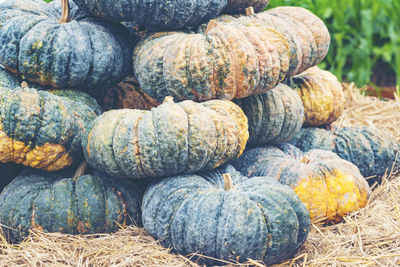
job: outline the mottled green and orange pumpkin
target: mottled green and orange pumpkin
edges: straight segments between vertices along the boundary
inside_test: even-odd
[[[330,38],[326,27],[320,19],[304,9],[293,10],[298,14],[290,18],[286,15],[288,10],[272,10],[242,19],[232,18],[232,21],[217,23],[213,20],[202,33],[181,32],[170,32],[156,33],[143,40],[135,49],[134,71],[141,87],[147,94],[158,101],[162,101],[164,97],[169,95],[178,100],[187,100],[202,101],[212,99],[228,99],[243,98],[251,95],[264,93],[273,88],[289,75],[297,74],[304,70],[317,64],[326,56]],[[278,25],[282,21],[283,26]]]
[[[128,33],[126,29],[120,25],[103,22],[90,18],[71,1],[65,0],[58,0],[48,3],[41,0],[10,0],[0,2],[0,64],[12,72],[23,75],[25,79],[44,85],[48,85],[58,88],[78,88],[85,90],[112,85],[120,81],[130,72],[132,67],[131,50],[131,45],[127,39]],[[64,7],[62,13],[61,3]]]
[[[249,144],[278,144],[289,141],[291,139],[299,132],[303,124],[304,116],[304,110],[302,102],[299,96],[289,87],[283,84],[279,84],[277,87],[264,94],[251,96],[246,98],[235,100],[235,103],[241,107],[248,119],[249,129]]]
[[[81,140],[86,128],[96,117],[100,109],[93,99],[81,92],[66,91],[62,94],[69,94],[69,97],[58,96],[45,91],[39,91],[35,89],[27,87],[22,87],[10,88],[0,87],[0,161],[4,163],[9,162],[13,162],[36,168],[53,171],[68,167],[73,163],[74,159],[78,158],[82,156]],[[76,95],[76,99],[86,99],[88,104],[84,102],[75,101],[71,99],[71,95]]]
[[[101,233],[117,231],[122,226],[132,224],[141,225],[141,213],[140,209],[142,194],[134,185],[126,181],[122,181],[97,172],[85,175],[81,172],[76,172],[75,177],[72,170],[65,170],[53,173],[49,173],[38,170],[29,169],[24,171],[7,186],[0,195],[0,223],[4,236],[11,242],[19,242],[29,234],[29,230],[38,230],[46,232],[59,232],[71,234],[86,234]]]
[[[154,237],[160,240],[164,246],[171,247],[177,252],[184,255],[194,253],[207,256],[204,261],[211,265],[216,262],[210,258],[236,262],[243,262],[249,259],[260,260],[269,265],[278,263],[294,255],[305,241],[309,232],[310,222],[309,215],[304,205],[290,188],[269,177],[257,177],[249,179],[237,172],[232,166],[228,165],[214,170],[200,173],[170,177],[150,186],[143,197],[142,214],[144,228]]]
[[[190,173],[205,169],[215,168],[226,162],[239,156],[245,148],[248,137],[248,126],[247,119],[242,110],[233,102],[226,100],[216,100],[198,103],[189,100],[174,104],[171,98],[167,98],[165,102],[159,106],[148,111],[135,109],[112,110],[104,113],[93,122],[82,141],[83,150],[88,163],[95,168],[116,177],[139,178],[166,176],[181,173]]]
[[[233,166],[244,175],[251,177],[266,176],[273,177],[283,184],[291,186],[295,192],[308,209],[311,219],[320,220],[327,222],[335,222],[339,221],[347,214],[357,210],[366,206],[370,196],[371,190],[367,182],[354,164],[338,157],[336,154],[329,151],[314,149],[304,153],[299,149],[287,143],[274,147],[260,147],[246,150],[240,158],[233,162]]]
[[[347,127],[343,128],[335,127],[329,130],[312,127],[307,128],[303,128],[290,142],[304,151],[308,151],[311,149],[322,149],[335,152],[339,156],[344,159],[351,162],[357,166],[363,176],[368,177],[368,182],[372,185],[375,181],[379,181],[380,177],[391,170],[393,166],[397,169],[400,165],[400,160],[398,155],[400,147],[393,137],[386,133],[375,128],[365,127]]]
[[[298,92],[303,102],[305,114],[304,123],[305,125],[314,126],[328,125],[337,119],[342,113],[344,109],[345,99],[342,85],[332,73],[322,70],[317,67],[314,67],[307,70],[301,74],[290,78],[289,85]]]

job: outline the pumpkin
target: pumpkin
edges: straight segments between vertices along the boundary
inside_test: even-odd
[[[235,14],[238,13],[243,13],[245,12],[247,8],[252,7],[256,13],[264,10],[267,6],[269,2],[269,0],[229,0],[227,1],[227,5],[223,11],[225,13]]]
[[[225,100],[217,100],[201,103],[197,103],[188,100],[180,103],[174,103],[170,97],[164,103],[150,111],[125,109],[108,111],[99,116],[88,129],[82,141],[83,151],[88,162],[92,167],[116,177],[139,178],[157,177],[214,168],[240,155],[244,149],[248,138],[248,128],[247,119],[241,109],[232,102]]]
[[[12,0],[0,2],[0,64],[12,72],[23,75],[25,79],[44,85],[49,85],[56,88],[79,88],[83,90],[87,90],[114,84],[123,79],[131,69],[131,45],[126,37],[129,33],[123,26],[119,25],[96,21],[80,11],[72,1],[64,0],[59,0],[47,3],[41,0]],[[61,15],[61,4],[64,8]]]
[[[368,181],[371,185],[377,181],[388,171],[395,167],[400,167],[400,162],[397,155],[400,149],[399,144],[389,135],[377,129],[368,127],[346,127],[344,128],[334,127],[330,130],[321,129],[321,128],[310,127],[308,128],[303,128],[290,142],[304,151],[308,151],[311,149],[322,149],[335,152],[339,156],[344,159],[351,162],[357,166],[363,176],[368,177]]]
[[[51,173],[31,169],[24,171],[4,189],[0,196],[0,219],[1,227],[6,238],[11,242],[19,242],[28,235],[30,229],[48,232],[59,232],[71,234],[87,234],[113,232],[128,224],[136,224],[140,225],[141,221],[140,207],[142,194],[134,185],[97,172],[90,174],[84,175],[80,167],[73,178],[72,170],[67,170]]]
[[[79,158],[82,154],[81,141],[85,129],[91,121],[95,119],[96,113],[99,109],[97,105],[94,107],[95,102],[91,102],[92,107],[81,102],[74,101],[70,98],[54,95],[46,91],[39,91],[35,89],[27,87],[8,88],[0,87],[0,163],[13,162],[24,165],[49,171],[55,171],[70,166],[73,162],[75,158]],[[83,93],[70,92],[79,95]]]
[[[304,9],[299,9],[301,14],[293,17],[297,19],[288,19],[283,11],[282,18],[269,11],[245,18],[245,21],[232,18],[232,22],[221,22],[211,21],[204,32],[197,33],[189,32],[168,32],[156,33],[146,38],[135,48],[134,71],[141,87],[147,94],[158,101],[162,101],[165,96],[169,95],[178,100],[186,100],[203,101],[213,99],[226,99],[243,98],[250,95],[264,93],[273,88],[288,75],[292,75],[316,64],[325,56],[329,45],[321,42],[328,42],[330,37],[326,28],[319,18]],[[288,34],[289,30],[280,26],[276,26],[280,21],[293,30]],[[312,32],[309,27],[324,27],[320,31]],[[301,34],[293,29],[300,28]],[[290,38],[300,41],[295,43]],[[313,43],[313,51],[309,46]],[[304,36],[304,32],[309,35]]]
[[[8,185],[17,175],[22,169],[22,167],[23,166],[12,163],[0,163],[0,192],[2,191],[4,187]]]
[[[246,98],[235,100],[236,104],[241,107],[248,119],[249,129],[249,144],[279,144],[287,141],[293,138],[300,130],[302,126],[304,117],[304,110],[302,102],[299,96],[289,87],[283,84],[279,84],[277,87],[264,94],[251,96]]]
[[[106,88],[102,100],[102,104],[103,110],[107,111],[114,109],[136,109],[149,110],[154,107],[156,107],[161,104],[156,100],[152,98],[144,91],[140,87],[135,77],[128,76],[121,82],[114,86]]]
[[[295,192],[308,209],[311,219],[320,220],[327,222],[335,222],[339,221],[347,214],[357,210],[366,206],[371,192],[370,187],[355,165],[338,157],[336,154],[329,151],[314,149],[304,153],[299,149],[287,143],[277,146],[261,147],[245,150],[244,155],[232,163],[242,174],[250,177],[267,176],[273,177],[283,184],[291,186]]]
[[[228,165],[216,170],[195,174],[170,177],[152,185],[148,188],[144,196],[142,208],[143,225],[150,235],[160,240],[165,247],[172,247],[177,252],[184,255],[191,253],[201,254],[210,257],[227,261],[243,262],[250,258],[256,260],[261,260],[268,264],[278,263],[287,258],[291,257],[306,240],[310,225],[309,215],[305,207],[289,187],[280,184],[274,179],[267,177],[258,177],[250,179],[241,175],[232,166]],[[216,263],[209,260],[209,264]]]
[[[328,125],[335,121],[342,113],[344,109],[345,99],[342,85],[332,73],[322,70],[317,67],[313,67],[299,75],[290,78],[289,85],[298,92],[303,102],[305,114],[304,123],[305,125],[314,126]]]
[[[196,26],[217,16],[222,10],[226,6],[227,0],[194,0],[190,1],[184,0],[176,0],[172,1],[168,0],[143,1],[129,0],[73,0],[77,5],[83,9],[89,11],[91,15],[107,20],[119,22],[129,22],[137,27],[154,31],[164,29],[164,30],[179,29],[185,27]]]

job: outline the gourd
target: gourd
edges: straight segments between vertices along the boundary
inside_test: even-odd
[[[245,12],[247,8],[251,7],[253,8],[255,12],[259,12],[263,10],[268,6],[269,0],[229,0],[227,1],[227,5],[223,11],[225,13],[234,14],[239,13],[243,13]]]
[[[227,0],[194,0],[190,1],[184,0],[146,0],[142,1],[130,0],[78,0],[74,0],[77,5],[81,8],[88,11],[93,16],[107,20],[119,22],[130,22],[130,25],[134,25],[139,29],[147,29],[153,31],[157,31],[162,29],[167,30],[179,29],[185,27],[197,26],[202,23],[217,16],[222,10],[226,6]]]
[[[246,150],[242,156],[231,164],[244,175],[251,177],[264,176],[269,176],[277,179],[280,183],[291,186],[295,192],[308,209],[311,220],[321,220],[327,222],[338,222],[347,214],[357,210],[366,206],[371,192],[370,187],[355,165],[338,157],[335,153],[328,151],[316,149],[309,150],[306,154],[299,149],[287,143],[274,147],[260,147]]]
[[[246,98],[235,100],[236,104],[241,107],[248,119],[249,129],[249,144],[279,144],[287,141],[293,138],[300,130],[302,126],[304,118],[304,110],[302,102],[299,96],[289,87],[283,84],[279,84],[278,86],[264,94],[251,96]]]
[[[241,175],[230,164],[215,170],[194,174],[175,176],[167,178],[150,186],[145,193],[142,206],[143,214],[143,224],[148,233],[160,241],[165,247],[171,247],[177,252],[184,255],[195,253],[227,261],[242,262],[248,259],[261,260],[268,265],[278,263],[294,255],[306,239],[309,231],[310,221],[308,213],[305,207],[291,189],[268,177],[257,177],[250,179]],[[214,264],[213,260],[209,260],[205,263]]]
[[[134,68],[135,74],[142,89],[151,97],[161,102],[165,96],[172,96],[179,101],[187,99],[197,101],[203,101],[213,99],[229,99],[242,98],[255,94],[262,94],[273,88],[290,75],[294,75],[318,63],[325,57],[329,44],[330,37],[326,28],[319,18],[304,9],[289,9],[299,15],[288,18],[285,9],[281,11],[275,9],[244,18],[243,20],[232,18],[231,22],[221,22],[211,21],[203,32],[198,33],[188,32],[168,32],[156,33],[146,38],[134,49]],[[320,26],[324,29],[312,31]],[[286,26],[293,29],[289,31]],[[280,21],[285,26],[280,26]]]
[[[304,128],[289,142],[305,151],[316,148],[335,152],[339,156],[344,159],[351,162],[357,166],[364,177],[368,177],[368,181],[371,185],[377,181],[379,182],[381,177],[393,167],[397,168],[399,165],[399,160],[397,154],[399,153],[400,147],[393,137],[377,129],[368,127],[347,127],[341,128],[337,127],[333,127],[329,130],[312,127]]]
[[[289,85],[298,92],[303,102],[305,113],[304,124],[310,126],[315,126],[328,125],[335,121],[342,113],[344,109],[345,99],[342,85],[332,73],[322,70],[317,67],[314,67],[307,70],[301,74],[290,78]]]
[[[150,110],[151,108],[159,106],[161,103],[154,99],[150,97],[147,93],[143,91],[135,78],[131,76],[128,76],[121,82],[114,86],[106,88],[103,94],[101,107],[102,106],[104,111],[115,109],[135,109]]]
[[[88,162],[92,167],[116,177],[133,178],[145,178],[166,176],[181,173],[194,172],[204,169],[210,169],[215,168],[228,161],[239,156],[245,148],[248,137],[248,126],[247,119],[242,110],[232,102],[225,100],[217,100],[198,103],[189,100],[174,104],[171,98],[166,98],[165,102],[159,106],[148,111],[133,109],[112,110],[104,113],[95,120],[88,129],[82,141],[84,154]]]
[[[90,174],[84,175],[84,165],[80,165],[75,175],[69,169],[53,173],[49,173],[38,170],[28,169],[24,171],[4,189],[0,196],[0,221],[4,236],[11,242],[19,242],[29,234],[29,230],[38,230],[46,232],[59,232],[71,234],[87,234],[113,232],[124,226],[131,224],[141,225],[141,214],[140,209],[142,193],[131,183],[113,178],[97,172]]]
[[[78,102],[66,97],[57,96],[46,91],[39,91],[33,88],[29,88],[25,83],[22,87],[10,88],[0,87],[0,161],[4,163],[11,162],[49,171],[53,171],[68,167],[78,158],[82,156],[81,140],[86,128],[96,117],[100,109],[93,99],[89,106],[83,102]],[[70,92],[71,96],[75,94],[78,98],[83,97],[90,100],[90,97],[77,92]]]
[[[84,90],[112,85],[123,79],[131,71],[131,45],[127,39],[128,31],[120,25],[97,21],[78,9],[72,1],[64,0],[59,0],[47,3],[41,0],[12,0],[0,2],[0,64],[10,71],[19,75],[23,75],[25,79],[44,85],[49,85],[56,88],[77,88]]]

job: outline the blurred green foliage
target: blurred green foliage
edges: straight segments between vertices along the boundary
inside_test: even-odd
[[[386,65],[391,72],[396,74],[397,80],[397,85],[400,85],[400,0],[271,0],[269,8],[286,5],[290,5],[301,6],[308,9],[322,19],[327,26],[331,34],[332,41],[329,53],[325,61],[321,66],[329,69],[338,76],[350,81],[354,81],[358,86],[369,84],[376,66]]]

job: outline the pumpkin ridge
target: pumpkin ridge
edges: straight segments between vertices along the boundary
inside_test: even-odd
[[[114,147],[114,136],[117,134],[115,134],[118,128],[119,124],[124,117],[125,116],[120,116],[116,122],[115,123],[115,127],[113,131],[112,138],[110,146],[111,146],[112,156],[111,156],[113,160],[116,164],[115,164],[118,168],[119,169],[118,172],[122,174],[125,174],[124,168],[121,166],[118,160],[116,160],[116,155]],[[104,185],[103,186],[104,188]],[[104,190],[103,191],[104,193]]]
[[[266,212],[265,211],[264,207],[263,209],[259,202],[257,202],[254,200],[248,195],[246,195],[252,203],[253,202],[254,202],[256,207],[258,207],[261,212],[263,219],[264,222],[268,233],[267,237],[268,237],[267,241],[264,243],[264,247],[262,252],[262,256],[261,259],[264,259],[266,255],[269,248],[268,244],[271,242],[270,227],[270,225],[264,212]]]
[[[216,230],[215,241],[215,255],[218,256],[217,254],[219,254],[218,245],[218,241],[217,243],[218,237],[218,233],[223,232],[219,230],[221,222],[220,217],[221,219],[222,212],[222,208],[225,202],[225,200],[227,193],[226,193],[224,194],[223,195],[220,207],[220,209],[218,209],[217,222]]]
[[[87,87],[89,83],[88,82],[90,76],[93,71],[94,58],[94,54],[92,53],[88,53],[86,54],[90,55],[90,62],[88,71],[87,71],[85,79],[81,82],[81,87]],[[82,29],[86,34],[84,35],[85,37],[89,42],[91,51],[95,50],[93,45],[91,31],[89,31],[87,27],[82,27]],[[79,21],[77,21],[78,24],[83,24]]]

